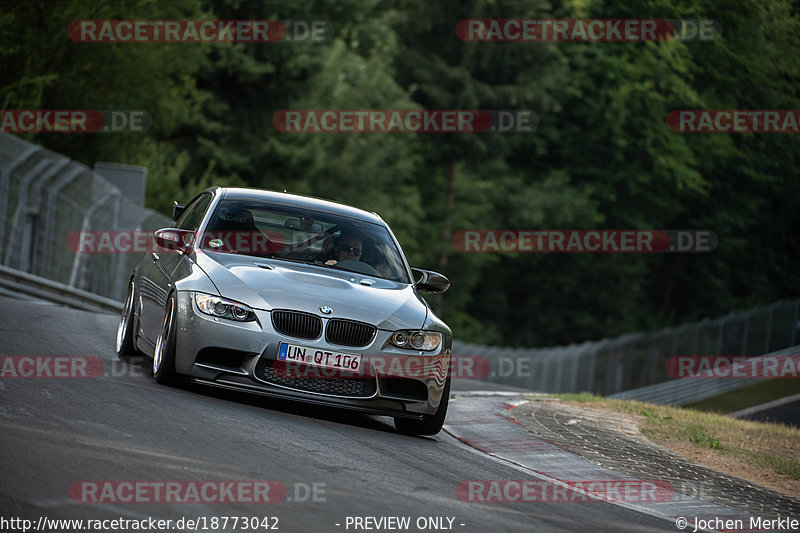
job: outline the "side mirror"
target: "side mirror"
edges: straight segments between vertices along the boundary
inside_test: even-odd
[[[186,208],[186,204],[180,204],[176,201],[173,201],[173,205],[172,220],[177,220]]]
[[[157,245],[164,249],[185,252],[190,249],[194,239],[194,234],[192,231],[172,228],[166,228],[155,231],[154,235],[155,241]]]
[[[438,273],[421,269],[411,269],[416,273],[421,274],[421,278],[415,284],[418,290],[425,292],[436,293],[442,293],[448,290],[450,283],[446,277]]]

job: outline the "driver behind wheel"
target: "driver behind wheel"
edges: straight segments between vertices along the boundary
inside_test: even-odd
[[[334,265],[341,261],[349,260],[358,261],[360,260],[362,253],[362,241],[358,236],[350,234],[342,234],[335,242],[334,247],[335,255],[335,259],[330,259],[325,262],[326,265]]]

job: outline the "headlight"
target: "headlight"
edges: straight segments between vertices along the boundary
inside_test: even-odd
[[[199,309],[204,313],[213,316],[243,322],[255,320],[255,314],[249,307],[220,297],[199,293],[195,293],[195,301]]]
[[[393,333],[390,337],[390,343],[398,347],[402,348],[426,351],[431,351],[437,349],[441,343],[441,333],[430,331],[409,331],[401,330]]]

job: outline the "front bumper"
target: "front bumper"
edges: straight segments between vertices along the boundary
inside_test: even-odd
[[[449,370],[451,343],[449,335],[443,335],[443,342],[436,352],[427,352],[399,349],[388,343],[391,332],[379,329],[371,343],[359,348],[329,344],[324,335],[314,340],[293,338],[275,331],[269,311],[255,310],[256,321],[238,322],[203,314],[196,306],[192,291],[179,291],[178,296],[178,315],[176,337],[176,372],[187,376],[194,382],[269,396],[340,407],[369,413],[416,418],[424,414],[435,414],[441,400]],[[270,371],[277,357],[280,342],[302,345],[317,349],[362,355],[362,373],[356,377],[321,375],[317,372],[305,373],[295,378]],[[329,317],[321,316],[324,331]]]

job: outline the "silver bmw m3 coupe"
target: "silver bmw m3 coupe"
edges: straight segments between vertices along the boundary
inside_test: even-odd
[[[213,187],[201,193],[186,205],[175,204],[172,227],[155,231],[156,252],[146,255],[132,272],[116,339],[117,354],[125,360],[141,352],[153,358],[153,376],[158,383],[169,384],[185,379],[196,383],[392,416],[400,433],[428,436],[439,432],[445,419],[450,389],[451,330],[429,308],[419,292],[445,292],[450,281],[435,272],[411,268],[389,226],[376,214],[328,201],[290,194],[250,189]]]

